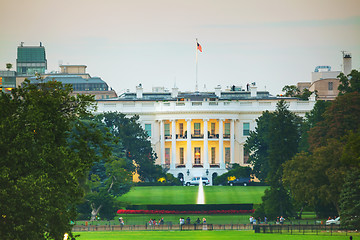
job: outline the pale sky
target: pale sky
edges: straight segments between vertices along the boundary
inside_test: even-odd
[[[200,92],[206,84],[207,91],[214,91],[214,86],[221,85],[223,90],[226,86],[236,85],[245,87],[247,83],[255,82],[259,90],[268,90],[272,95],[280,94],[283,86],[295,84],[300,81],[311,81],[311,72],[319,65],[330,65],[333,70],[341,70],[343,50],[351,52],[353,58],[352,67],[360,70],[360,0],[246,0],[183,0],[179,1],[165,0],[96,0],[64,0],[60,1],[46,0],[0,0],[0,69],[6,69],[5,64],[12,63],[15,71],[17,46],[22,42],[26,45],[38,45],[40,41],[45,46],[49,70],[59,70],[59,63],[87,65],[87,71],[92,76],[99,76],[120,94],[126,89],[135,90],[135,86],[142,82],[145,91],[151,91],[151,87],[162,86],[171,89],[176,83],[180,91],[195,90],[196,69],[195,58],[197,37],[204,51],[198,55],[198,80]]]

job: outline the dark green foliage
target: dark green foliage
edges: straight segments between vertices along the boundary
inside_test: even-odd
[[[344,92],[335,99],[330,106],[324,106],[328,103],[320,102],[308,116],[309,132],[309,154],[299,153],[291,160],[285,163],[284,180],[290,188],[295,200],[300,201],[306,205],[314,207],[317,214],[321,216],[332,214],[333,208],[337,209],[335,215],[342,215],[342,209],[348,209],[354,206],[350,204],[343,205],[342,197],[346,186],[354,186],[346,176],[351,172],[359,171],[360,167],[360,137],[359,133],[360,121],[360,94],[352,88],[349,82],[343,81]],[[355,192],[347,191],[347,199],[356,198]],[[358,77],[356,71],[353,71],[355,78]],[[356,89],[357,83],[353,82]],[[359,214],[350,216],[353,218]]]
[[[305,88],[302,93],[295,85],[287,85],[283,87],[282,91],[286,93],[284,95],[288,97],[296,97],[302,100],[308,100],[308,99],[311,95],[313,92],[310,91],[306,88]]]
[[[334,217],[339,215],[338,214],[336,207],[331,203],[327,203],[325,202],[321,199],[317,199],[314,204],[313,209],[315,211],[317,218],[322,218],[326,219],[329,217],[331,217],[332,219],[336,218]]]
[[[214,185],[227,185],[228,177],[234,176],[237,178],[250,178],[251,170],[251,168],[249,167],[243,167],[238,164],[233,164],[232,169],[228,171],[228,172],[216,177],[214,180]]]
[[[360,229],[360,169],[353,168],[349,170],[347,175],[345,179],[345,183],[342,190],[340,197],[341,224],[341,225],[347,229],[357,230]]]
[[[292,205],[291,197],[288,191],[283,187],[275,188],[271,187],[270,189],[266,189],[263,197],[262,198],[262,203],[259,207],[255,212],[253,217],[258,218],[264,219],[265,215],[269,220],[274,220],[278,217],[282,216],[286,218],[294,216],[293,203]]]
[[[96,119],[100,122],[104,122],[105,126],[109,128],[111,133],[115,136],[120,139],[124,150],[126,153],[126,159],[131,162],[135,160],[137,173],[140,175],[140,179],[144,181],[152,181],[156,180],[157,172],[154,164],[156,157],[155,153],[153,151],[151,144],[145,131],[138,122],[139,116],[136,115],[132,117],[128,118],[124,114],[116,112],[111,112],[97,115]]]
[[[269,153],[268,153],[270,138],[269,133],[270,135],[270,123],[274,115],[268,111],[266,111],[256,120],[257,126],[255,130],[250,132],[250,136],[248,137],[244,146],[246,151],[250,152],[249,161],[253,167],[253,172],[257,178],[261,181],[265,181],[268,175],[269,167]]]
[[[348,76],[344,76],[346,75],[342,73],[338,76],[340,79],[340,84],[338,88],[339,92],[339,95],[343,95],[347,93],[351,93],[356,92],[360,93],[360,72],[354,69],[351,72]]]
[[[0,220],[0,235],[2,239],[62,239],[65,232],[71,232],[70,221],[76,219],[76,212],[75,205],[82,199],[83,191],[79,184],[79,180],[85,178],[85,172],[89,170],[93,162],[92,153],[88,146],[79,144],[73,148],[69,147],[68,139],[74,123],[78,116],[87,115],[92,108],[93,97],[85,96],[72,97],[68,94],[72,91],[70,86],[53,81],[45,83],[31,84],[26,80],[23,87],[13,89],[11,95],[0,93],[0,161],[1,165],[0,178],[0,211],[2,216]]]
[[[283,164],[290,159],[296,154],[298,149],[301,130],[301,118],[290,112],[286,103],[282,100],[277,105],[276,111],[273,113],[266,112],[257,120],[258,124],[256,131],[248,139],[246,143],[246,147],[252,154],[251,159],[254,165],[255,173],[257,176],[261,176],[262,180],[266,179],[267,183],[271,186],[270,190],[266,191],[263,201],[258,211],[257,215],[265,215],[270,218],[280,216],[293,216],[294,212],[291,197],[283,185]],[[265,171],[266,175],[262,175]]]
[[[330,106],[332,102],[328,101],[318,100],[315,104],[313,109],[308,113],[305,114],[305,119],[301,125],[301,135],[299,143],[299,148],[298,152],[305,151],[305,152],[309,151],[310,146],[309,143],[309,132],[312,127],[316,126],[316,124],[324,120],[324,113],[329,106]]]

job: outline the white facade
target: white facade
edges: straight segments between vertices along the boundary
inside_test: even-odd
[[[226,172],[228,167],[235,163],[242,165],[248,165],[244,151],[244,144],[251,130],[255,130],[257,118],[262,115],[263,111],[275,111],[277,102],[284,98],[274,97],[267,92],[257,92],[256,87],[252,86],[251,91],[213,92],[190,92],[182,93],[175,89],[173,93],[142,93],[138,86],[136,93],[126,93],[116,99],[98,100],[98,113],[105,112],[118,111],[130,116],[136,114],[140,116],[141,125],[149,133],[152,146],[158,157],[156,162],[176,177],[182,178],[185,182],[195,176],[207,176],[212,183],[213,178]],[[285,98],[290,110],[298,115],[303,116],[312,109],[315,103],[314,97],[309,101],[301,101],[294,98]]]

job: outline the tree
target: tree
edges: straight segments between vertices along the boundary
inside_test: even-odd
[[[131,172],[127,171],[127,163],[121,141],[109,132],[109,129],[101,122],[96,121],[93,119],[81,120],[87,132],[82,132],[76,131],[74,135],[78,136],[80,138],[86,138],[82,135],[98,135],[98,139],[101,139],[101,144],[94,144],[88,143],[98,156],[97,160],[92,167],[84,184],[87,190],[85,197],[86,202],[82,204],[82,212],[83,216],[88,216],[85,211],[91,211],[91,220],[95,220],[95,217],[100,215],[102,218],[109,219],[113,219],[116,214],[116,210],[120,207],[121,203],[117,199],[117,197],[128,192],[132,185],[132,181]],[[105,155],[100,154],[102,149],[105,149],[111,153],[104,156]]]
[[[7,63],[6,66],[6,67],[8,70],[8,71],[12,68],[12,64],[11,63]]]
[[[298,152],[305,151],[305,152],[309,151],[310,146],[309,143],[309,132],[311,128],[317,125],[317,123],[322,122],[324,119],[324,113],[329,106],[331,105],[331,101],[329,101],[318,100],[315,104],[313,109],[309,112],[305,114],[305,119],[301,125],[301,135],[299,143],[299,148]]]
[[[338,96],[323,114],[324,120],[320,122],[313,127],[309,133],[309,137],[310,151],[311,151],[318,147],[326,145],[327,139],[332,138],[339,139],[345,135],[351,130],[355,130],[359,129],[360,125],[360,94],[357,92],[354,92],[339,96]]]
[[[269,162],[268,158],[269,156],[268,152],[270,140],[270,123],[274,115],[268,111],[266,111],[256,120],[257,124],[255,131],[251,131],[249,137],[248,137],[244,146],[246,151],[250,152],[249,158],[249,162],[251,163],[254,175],[261,181],[265,181],[268,175],[269,167]]]
[[[301,200],[318,210],[318,203],[329,206],[333,205],[336,208],[337,214],[341,214],[340,197],[344,184],[346,185],[348,181],[346,177],[349,171],[354,171],[360,168],[360,150],[359,143],[360,137],[358,133],[360,125],[360,94],[357,92],[351,92],[343,95],[339,95],[321,116],[316,124],[313,124],[309,132],[309,136],[310,154],[299,154],[284,165],[284,180],[290,188],[295,199]],[[300,187],[301,183],[304,186]]]
[[[299,95],[300,94],[300,90],[294,85],[287,85],[283,87],[282,91],[285,92],[285,96],[290,97],[295,97]]]
[[[120,139],[122,143],[124,149],[126,153],[126,159],[132,164],[127,164],[128,167],[127,170],[134,170],[134,167],[136,168],[137,172],[140,176],[140,179],[144,181],[155,181],[157,173],[154,163],[156,158],[155,152],[154,154],[151,144],[145,131],[138,122],[139,116],[126,117],[124,114],[116,112],[107,113],[101,114],[96,116],[97,121],[104,122],[105,126],[109,128],[111,133],[112,134]],[[137,164],[133,165],[133,161]],[[131,165],[133,168],[129,169]]]
[[[342,191],[340,197],[341,221],[341,225],[347,229],[351,229],[356,230],[360,229],[360,215],[359,217],[360,209],[360,169],[352,169],[348,171]]]
[[[1,165],[0,178],[1,189],[0,194],[0,211],[2,215],[0,222],[0,234],[3,239],[62,239],[65,232],[71,233],[70,221],[76,218],[75,206],[83,195],[83,191],[78,181],[85,177],[86,171],[90,169],[93,160],[90,149],[84,144],[79,144],[74,148],[69,147],[68,138],[74,123],[78,117],[89,114],[94,108],[93,97],[89,96],[83,96],[73,97],[69,95],[72,90],[71,86],[52,81],[45,83],[30,84],[29,80],[25,80],[23,87],[13,89],[11,94],[1,93],[0,98],[0,161]]]
[[[271,218],[282,215],[287,216],[293,216],[293,208],[290,196],[283,185],[282,177],[283,175],[283,163],[291,159],[297,152],[299,143],[301,118],[290,112],[286,103],[283,100],[278,102],[276,110],[274,113],[265,112],[258,120],[258,125],[255,132],[252,133],[248,139],[245,146],[251,152],[250,159],[252,159],[254,163],[254,169],[265,169],[262,173],[266,172],[267,173],[264,177],[270,186],[270,190],[266,192],[258,212],[257,215],[265,215]]]
[[[313,92],[306,88],[301,92],[295,85],[287,85],[283,87],[282,91],[286,93],[284,95],[288,97],[294,97],[298,98],[302,100],[308,100],[308,99],[311,95]]]
[[[340,84],[338,88],[339,92],[339,96],[343,95],[347,93],[351,93],[356,92],[360,93],[360,72],[354,69],[351,72],[347,77],[344,73],[340,73],[340,75],[338,76],[340,79]]]

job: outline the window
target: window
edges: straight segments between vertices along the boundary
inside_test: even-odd
[[[213,147],[211,149],[211,164],[215,164],[216,154],[216,149],[217,148]]]
[[[193,163],[197,164],[200,164],[201,162],[201,158],[200,147],[195,147],[194,150],[194,158],[195,162]]]
[[[328,90],[333,90],[333,82],[328,82]]]
[[[150,138],[151,136],[151,124],[145,124],[145,131]]]
[[[230,123],[225,123],[225,135],[230,135]]]
[[[179,158],[180,156],[180,164],[184,164],[184,148],[180,148],[179,156],[180,154]]]
[[[179,135],[182,136],[183,136],[183,123],[179,123]]]
[[[170,124],[164,124],[164,130],[165,136],[170,136]]]
[[[243,153],[244,151],[244,164],[245,164],[249,162],[249,152],[245,150],[245,147]]]
[[[200,130],[201,124],[199,123],[194,123],[194,134],[196,135],[200,135],[201,130],[200,132]]]
[[[165,148],[165,163],[166,165],[170,164],[170,148]]]
[[[225,150],[225,163],[230,163],[230,148],[226,147]]]
[[[250,134],[250,123],[246,122],[244,122],[243,125],[243,136],[249,136]]]
[[[215,123],[211,123],[211,135],[215,135]]]

